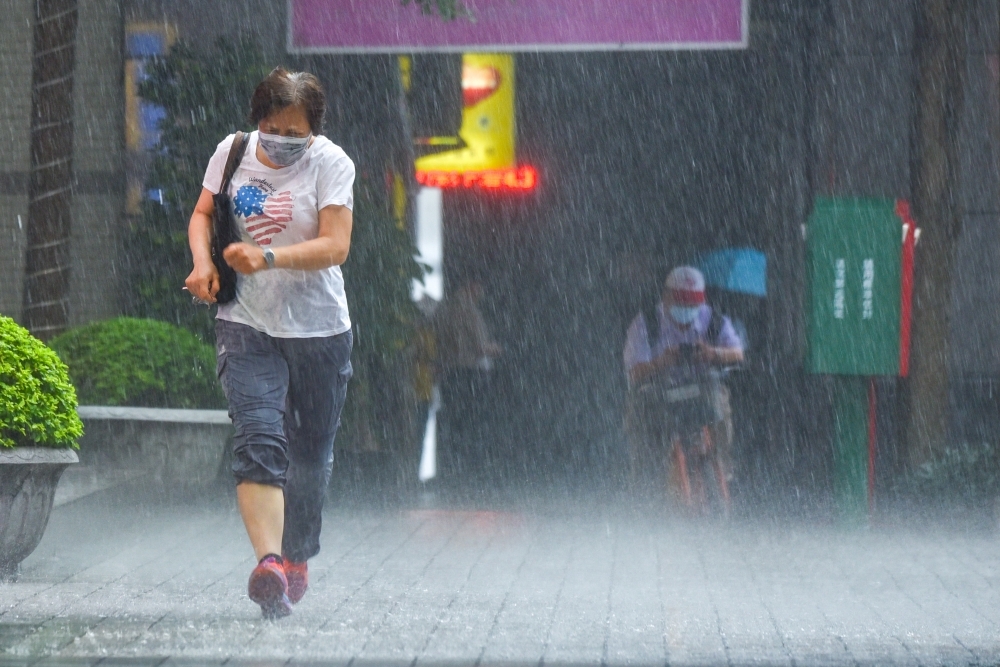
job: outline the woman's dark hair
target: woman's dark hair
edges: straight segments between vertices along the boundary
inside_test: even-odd
[[[326,109],[326,102],[324,92],[317,78],[312,74],[305,72],[290,72],[279,66],[274,69],[256,88],[251,98],[250,122],[255,126],[272,114],[293,105],[301,105],[304,110],[312,133],[320,134],[323,128]]]

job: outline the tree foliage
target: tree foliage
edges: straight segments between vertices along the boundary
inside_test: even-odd
[[[218,143],[230,133],[248,129],[249,99],[256,85],[271,70],[259,48],[247,40],[234,42],[221,39],[210,49],[199,52],[183,42],[176,45],[167,56],[153,60],[146,67],[147,77],[138,90],[142,98],[161,107],[165,114],[160,126],[160,142],[152,161],[147,181],[147,191],[159,193],[159,197],[144,199],[141,216],[133,226],[128,244],[128,252],[133,270],[132,314],[171,322],[188,328],[206,340],[211,340],[212,314],[209,309],[192,307],[189,293],[180,290],[192,265],[187,242],[187,223],[200,193],[205,168]]]
[[[392,217],[382,192],[385,186],[360,175],[355,185],[355,219],[350,256],[343,269],[355,337],[355,346],[353,355],[354,379],[345,404],[338,447],[360,451],[402,446],[407,436],[406,410],[399,408],[400,391],[410,380],[408,372],[398,363],[413,334],[418,312],[411,298],[411,284],[414,279],[422,280],[425,268],[414,259],[416,249],[410,234]]]
[[[414,258],[416,249],[410,234],[393,219],[377,190],[381,186],[362,176],[355,183],[356,199],[350,256],[343,268],[345,286],[355,331],[355,346],[359,353],[376,357],[384,363],[409,342],[417,310],[411,298],[411,284],[414,279],[422,280],[425,270]]]

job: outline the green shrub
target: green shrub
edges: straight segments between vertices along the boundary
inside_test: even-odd
[[[1000,496],[1000,448],[990,443],[975,445],[965,443],[955,447],[946,449],[934,458],[905,475],[897,486],[897,490],[903,495],[926,501],[956,502],[971,506],[981,505]]]
[[[121,317],[73,329],[53,339],[52,346],[66,363],[83,404],[184,408],[224,408],[225,402],[215,374],[215,355],[212,347],[202,342],[188,330],[156,320]]]
[[[54,352],[9,318],[0,316],[0,447],[37,446],[77,449],[77,440],[83,435],[83,426],[76,412],[77,398],[65,366]]]

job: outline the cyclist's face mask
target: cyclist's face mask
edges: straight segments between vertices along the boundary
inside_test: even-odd
[[[689,325],[695,321],[700,310],[700,306],[687,307],[674,305],[670,307],[670,315],[673,320],[679,324],[685,325]]]
[[[280,167],[286,167],[295,163],[304,155],[312,134],[303,138],[287,137],[259,132],[258,139],[261,149],[270,161]]]

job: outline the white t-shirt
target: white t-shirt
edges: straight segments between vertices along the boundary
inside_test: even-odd
[[[342,149],[323,136],[317,136],[300,159],[291,166],[273,170],[256,159],[258,131],[251,134],[247,150],[231,182],[230,193],[234,216],[243,241],[264,248],[278,248],[317,238],[319,210],[331,204],[353,208],[354,164]],[[351,326],[341,270],[338,265],[321,270],[266,269],[247,276],[238,274],[236,299],[218,308],[217,318],[247,325],[273,337],[296,338],[333,336],[349,330]],[[202,185],[215,195],[219,191],[227,158],[235,135],[230,135],[220,143],[207,168]]]

